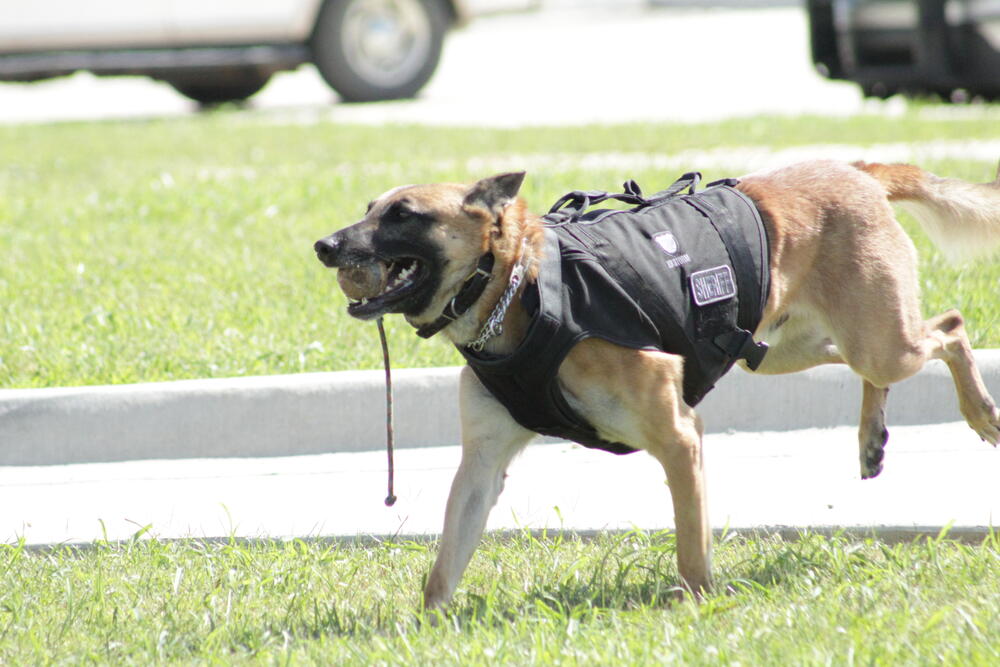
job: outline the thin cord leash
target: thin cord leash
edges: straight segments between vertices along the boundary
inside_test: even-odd
[[[387,442],[386,440],[388,463],[388,494],[384,501],[386,506],[393,506],[398,498],[394,494],[394,463],[393,459],[394,443],[393,408],[390,361],[386,336],[383,324],[383,317],[378,317],[377,322],[383,356],[386,381],[386,410]]]
[[[389,351],[382,316],[376,320],[379,333],[384,363],[386,382],[386,409],[388,473],[388,494],[385,500],[386,506],[393,506],[397,499],[394,494],[394,464],[393,460],[394,444],[393,403]],[[524,252],[513,269],[508,287],[495,308],[493,314],[485,324],[480,336],[469,345],[479,352],[489,339],[502,333],[502,321],[524,273]],[[437,328],[438,322],[423,328],[417,333],[424,337],[429,337],[465,312],[468,308],[481,294],[482,290],[490,279],[494,258],[490,252],[480,262],[472,276],[469,280],[478,281],[475,285],[476,294],[468,303],[464,304],[459,311],[455,309],[456,296],[449,305],[455,316],[445,315],[437,319],[444,324]],[[522,242],[522,250],[526,243]]]

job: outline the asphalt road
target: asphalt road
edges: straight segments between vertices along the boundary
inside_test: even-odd
[[[863,110],[893,114],[906,104],[900,99],[883,102],[863,101],[855,85],[825,81],[812,70],[809,56],[805,13],[797,6],[743,9],[653,8],[645,5],[605,3],[574,10],[563,5],[539,12],[482,17],[450,36],[438,73],[417,100],[363,105],[341,105],[311,66],[277,76],[250,104],[248,108],[282,120],[309,122],[326,119],[367,123],[416,123],[505,126],[600,123],[667,120],[706,120],[763,113],[796,114],[804,113],[853,114]],[[178,116],[197,112],[195,105],[161,83],[138,77],[97,78],[85,73],[35,84],[0,84],[0,124],[68,120]]]

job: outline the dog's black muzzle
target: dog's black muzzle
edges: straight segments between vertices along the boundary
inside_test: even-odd
[[[336,234],[314,242],[314,249],[320,262],[326,266],[332,268],[336,266],[340,248],[340,239],[336,238]]]
[[[440,279],[440,257],[430,244],[415,243],[409,238],[380,232],[376,240],[377,226],[363,221],[314,242],[314,249],[320,262],[326,267],[340,270],[352,269],[379,264],[386,275],[382,292],[366,296],[349,304],[348,313],[361,319],[370,319],[388,312],[411,314],[422,312],[436,293]]]
[[[373,247],[373,227],[362,222],[343,229],[315,242],[314,249],[320,262],[329,268],[343,268],[368,263],[376,260],[377,255]]]

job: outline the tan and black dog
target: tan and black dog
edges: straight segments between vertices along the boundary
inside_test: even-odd
[[[953,377],[964,418],[981,438],[995,446],[1000,438],[1000,414],[975,365],[961,315],[955,309],[924,321],[920,308],[915,247],[895,218],[890,200],[910,210],[939,245],[967,254],[994,249],[1000,241],[1000,181],[979,185],[935,176],[915,166],[813,161],[740,178],[735,187],[757,204],[770,245],[770,292],[755,336],[771,346],[757,373],[787,373],[829,363],[847,364],[863,382],[859,437],[862,477],[878,475],[886,436],[883,411],[889,386],[918,372],[928,359],[944,359]],[[476,341],[485,354],[506,355],[515,350],[527,331],[529,316],[516,295],[538,277],[538,262],[544,246],[542,224],[517,196],[525,174],[511,172],[468,184],[413,185],[394,188],[371,202],[364,219],[314,244],[323,264],[339,269],[338,281],[351,302],[347,312],[363,320],[398,312],[426,336],[438,329],[458,347]],[[679,573],[685,587],[696,594],[710,585],[711,536],[704,489],[701,420],[681,395],[685,358],[666,352],[625,348],[595,337],[578,342],[558,368],[558,382],[570,406],[605,439],[644,450],[661,462],[667,476],[675,515]],[[522,427],[466,366],[459,381],[463,456],[450,491],[439,553],[423,594],[426,608],[442,607],[450,600],[484,530],[488,514],[502,490],[507,465],[535,434]],[[454,297],[478,280],[477,298],[456,308]],[[500,314],[502,333],[489,336],[487,320]],[[523,269],[523,279],[511,295],[511,273]],[[483,267],[481,258],[490,252],[496,261]]]

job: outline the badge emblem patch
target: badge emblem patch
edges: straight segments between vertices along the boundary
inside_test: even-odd
[[[690,255],[681,252],[677,238],[670,231],[665,231],[653,235],[652,239],[664,253],[670,257],[666,262],[667,268],[672,269],[687,263],[691,261]]]
[[[653,240],[657,243],[662,250],[668,254],[673,255],[677,253],[679,248],[676,237],[670,232],[662,232],[653,236]]]

